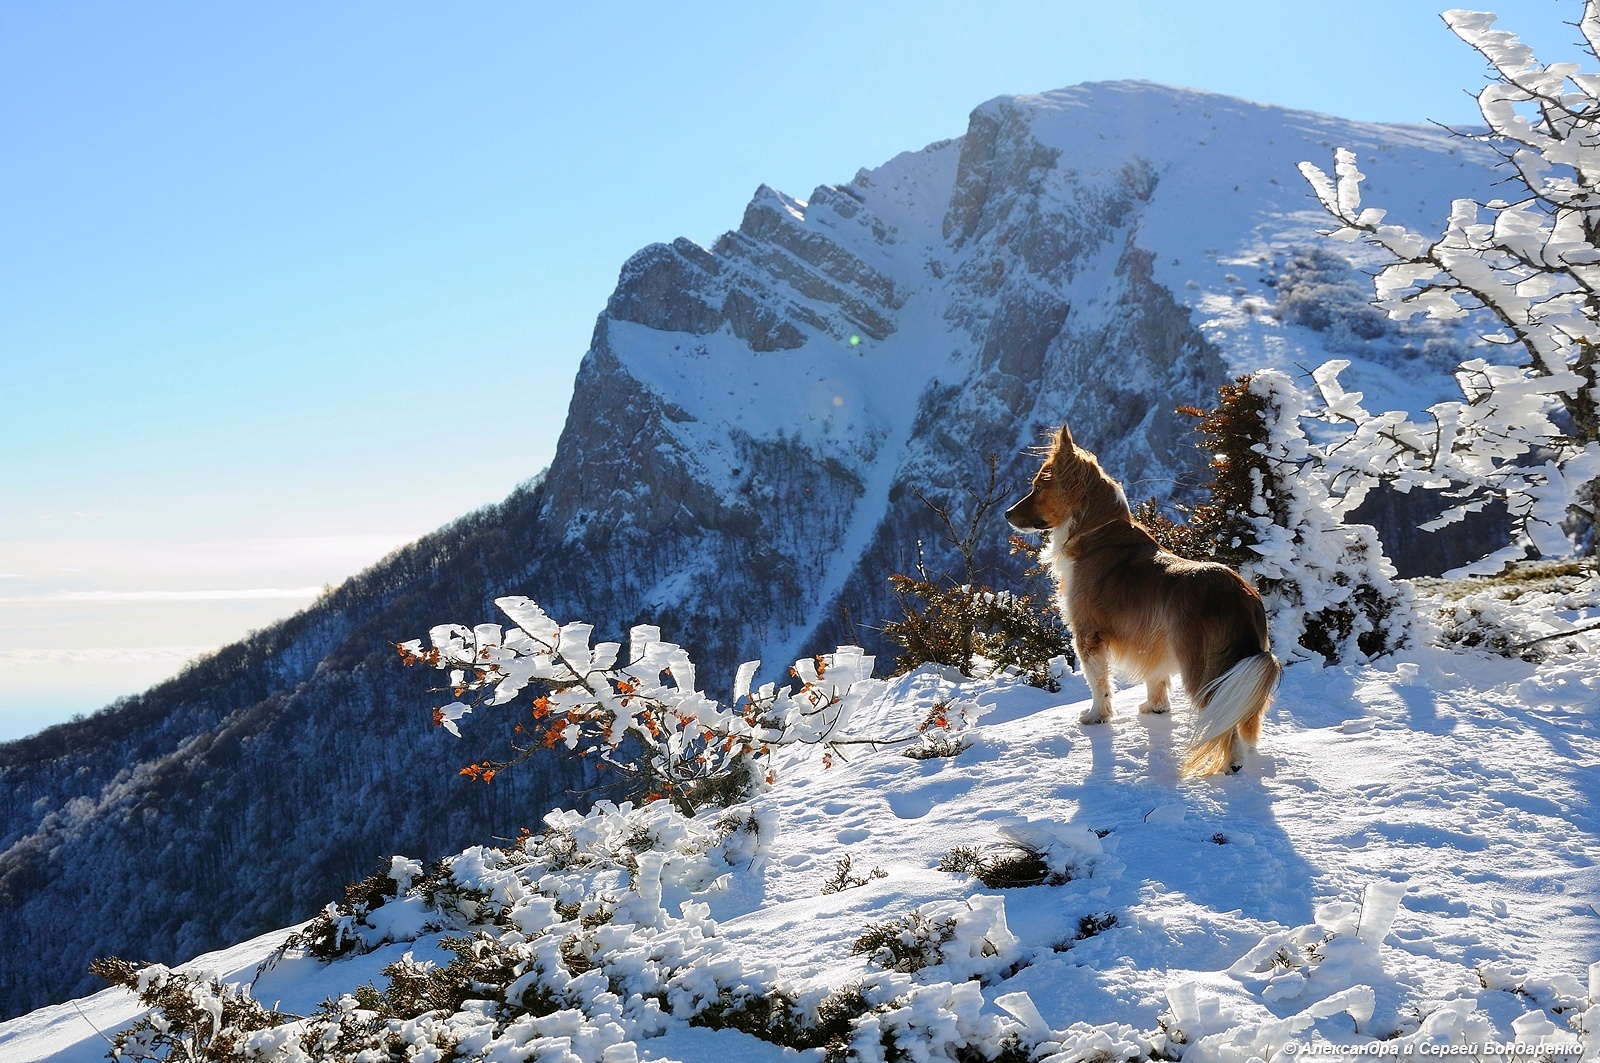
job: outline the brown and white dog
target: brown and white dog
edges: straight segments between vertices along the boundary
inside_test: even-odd
[[[1005,513],[1015,528],[1049,532],[1044,555],[1057,582],[1057,604],[1073,635],[1073,643],[1091,691],[1092,704],[1080,717],[1084,724],[1102,723],[1111,715],[1111,669],[1146,684],[1147,695],[1140,712],[1167,712],[1169,676],[1178,673],[1198,716],[1181,774],[1192,776],[1239,770],[1259,737],[1262,716],[1283,670],[1270,648],[1265,610],[1257,593],[1231,569],[1218,563],[1189,561],[1161,549],[1146,529],[1133,520],[1124,492],[1089,452],[1076,446],[1066,425],[1061,427],[1027,495]]]

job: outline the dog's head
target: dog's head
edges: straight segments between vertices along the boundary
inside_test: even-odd
[[[1102,469],[1094,456],[1076,445],[1067,426],[1063,425],[1045,450],[1041,467],[1033,479],[1030,492],[1006,512],[1007,521],[1018,530],[1049,531],[1065,526],[1069,535],[1073,529],[1093,527],[1128,513],[1128,506],[1119,486]]]

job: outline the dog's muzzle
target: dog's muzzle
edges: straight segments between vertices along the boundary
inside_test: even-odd
[[[1014,528],[1021,531],[1048,531],[1052,527],[1040,518],[1032,509],[1033,494],[1030,494],[1008,509],[1005,514],[1006,521]]]

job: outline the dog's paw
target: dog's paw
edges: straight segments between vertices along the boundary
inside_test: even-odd
[[[1103,723],[1110,717],[1110,711],[1108,707],[1091,706],[1080,714],[1080,724],[1091,725]]]
[[[1167,714],[1170,710],[1170,704],[1165,700],[1157,702],[1145,701],[1139,707],[1139,712],[1143,714]]]

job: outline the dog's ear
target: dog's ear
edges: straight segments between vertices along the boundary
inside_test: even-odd
[[[1058,451],[1071,448],[1075,446],[1068,424],[1063,423],[1059,431],[1056,443]]]

